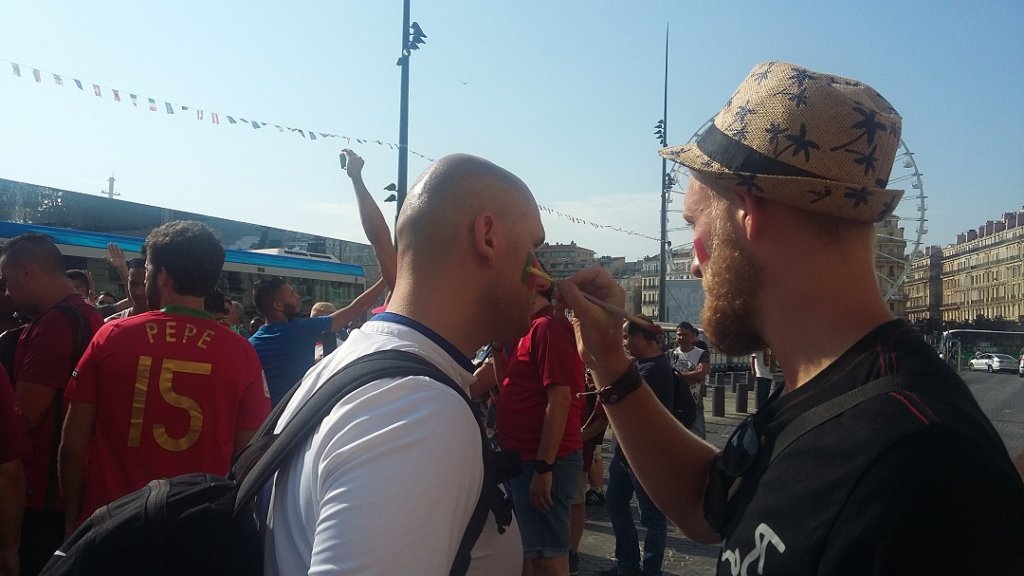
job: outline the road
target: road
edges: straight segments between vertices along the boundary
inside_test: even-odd
[[[1019,378],[1016,374],[975,372],[964,371],[960,374],[976,398],[980,406],[1004,441],[1011,456],[1015,456],[1024,450],[1024,378]]]

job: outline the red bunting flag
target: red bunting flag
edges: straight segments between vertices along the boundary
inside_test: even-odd
[[[112,89],[113,96],[115,101],[117,102],[121,102],[121,96],[120,98],[119,90],[116,89]]]
[[[97,97],[101,97],[102,95],[101,88],[98,84],[93,84],[94,93]]]
[[[216,113],[211,113],[211,122],[214,124],[219,124],[219,115]]]

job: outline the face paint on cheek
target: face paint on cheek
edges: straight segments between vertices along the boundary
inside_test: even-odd
[[[695,255],[698,261],[698,264],[704,264],[708,263],[710,259],[710,255],[700,237],[694,239],[693,243]]]
[[[531,291],[535,289],[539,278],[534,274],[530,272],[531,267],[539,269],[540,265],[533,251],[532,250],[527,253],[521,276],[521,283],[527,287]]]

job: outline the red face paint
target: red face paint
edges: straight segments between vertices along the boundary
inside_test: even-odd
[[[699,264],[703,264],[707,263],[710,259],[710,255],[700,238],[695,238],[693,243],[695,254],[697,258]]]

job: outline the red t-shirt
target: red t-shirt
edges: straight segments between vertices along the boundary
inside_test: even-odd
[[[67,397],[70,401],[97,405],[95,428],[87,456],[81,521],[96,509],[157,479],[193,472],[204,472],[224,476],[229,470],[237,432],[257,429],[270,412],[269,398],[258,357],[248,341],[199,310],[171,307],[111,322],[101,328],[86,351],[68,385]]]
[[[558,450],[559,457],[581,449],[580,428],[580,415],[585,401],[576,395],[585,389],[583,362],[578,353],[573,328],[568,319],[549,306],[533,314],[530,331],[520,340],[509,358],[498,401],[497,419],[499,440],[503,450],[518,451],[524,460],[534,460],[541,440],[547,403],[547,386],[569,386],[572,398],[564,431]]]
[[[25,457],[31,451],[31,446],[25,421],[16,411],[13,386],[8,377],[6,370],[0,364],[0,464]]]
[[[76,340],[77,328],[73,328],[71,315],[56,308],[63,305],[71,307],[88,322],[90,337],[103,323],[103,316],[77,293],[66,297],[55,306],[39,315],[21,332],[15,354],[14,369],[16,380],[63,390],[77,361]],[[56,456],[63,413],[56,412],[55,408],[63,410],[55,401],[47,409],[35,427],[29,429],[32,451],[24,459],[27,492],[26,503],[27,508],[62,510],[63,504],[59,490],[56,466]]]

